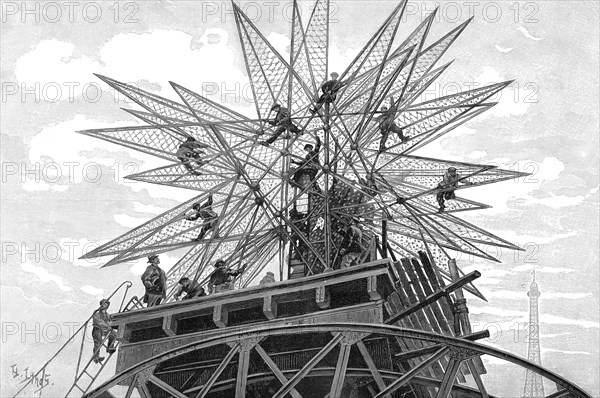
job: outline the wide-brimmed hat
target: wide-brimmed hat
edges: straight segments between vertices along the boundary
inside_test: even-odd
[[[455,172],[458,170],[454,167],[449,167],[448,170],[450,172]]]
[[[151,254],[153,255],[148,256],[148,262],[153,262],[153,260],[159,259],[159,256],[155,254]]]

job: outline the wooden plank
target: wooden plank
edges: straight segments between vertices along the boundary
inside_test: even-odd
[[[418,286],[418,281],[413,281],[414,278],[411,272],[410,261],[404,257],[400,261],[402,267],[400,268],[404,271],[401,277],[403,286],[405,286],[405,291],[409,299],[411,306],[419,305],[420,299],[415,288]],[[410,315],[412,318],[416,320],[416,324],[420,330],[431,331],[431,327],[428,320],[422,311],[417,311]],[[431,366],[431,370],[435,376],[440,377],[443,375],[442,360],[442,365],[435,363]],[[426,345],[422,342],[420,342],[422,348]]]
[[[401,262],[395,262],[394,265],[400,282],[396,285],[396,290],[399,294],[399,298],[402,298],[402,302],[403,308],[407,308],[413,304],[416,300],[410,286],[410,282],[407,277]],[[419,319],[413,313],[401,321],[401,325],[407,327],[415,329],[425,330],[421,324]],[[425,346],[424,342],[416,340],[411,340],[407,340],[413,349],[421,348]],[[429,376],[434,376],[435,371],[441,372],[441,367],[436,364],[434,370],[426,369],[424,373]],[[416,362],[414,361],[410,361],[411,367],[416,366]]]

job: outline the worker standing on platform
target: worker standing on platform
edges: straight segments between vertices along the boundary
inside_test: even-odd
[[[166,282],[167,280],[165,272],[159,267],[160,261],[158,255],[154,254],[148,257],[148,261],[149,265],[141,277],[143,283],[146,290],[146,292],[143,298],[143,302],[148,304],[146,305],[150,307],[160,304],[160,302],[166,299]]]
[[[301,188],[303,188],[301,184],[302,178],[305,175],[309,177],[311,183],[314,181],[320,167],[319,153],[321,148],[321,142],[318,134],[316,137],[316,145],[314,148],[312,144],[306,144],[304,147],[306,154],[303,161],[295,161],[293,160],[290,162],[300,166],[293,174],[293,180],[295,185]]]
[[[201,205],[199,202],[194,204],[192,207],[192,212],[186,216],[186,219],[190,221],[194,221],[200,218],[204,221],[203,225],[199,234],[194,240],[197,241],[201,240],[206,234],[209,231],[215,228],[218,222],[218,214],[212,210],[213,198],[211,193],[205,203]],[[214,238],[218,237],[218,233],[215,233]]]
[[[323,103],[332,103],[336,100],[337,92],[346,84],[338,80],[339,74],[335,72],[330,73],[331,80],[326,81],[321,87],[322,95],[319,97],[314,106],[310,108],[309,112],[312,114],[316,113],[319,110]]]
[[[274,273],[269,271],[266,274],[261,280],[259,284],[262,285],[266,284],[275,283],[276,281],[274,275]]]
[[[179,300],[180,296],[184,293],[187,294],[181,300],[193,299],[194,298],[206,296],[206,293],[203,287],[196,281],[191,281],[188,277],[184,277],[180,279],[177,291],[174,295],[175,300]]]
[[[267,146],[271,144],[285,131],[289,131],[297,135],[301,133],[301,130],[293,123],[291,119],[291,115],[290,111],[286,108],[277,103],[272,106],[271,111],[277,112],[275,118],[267,122],[277,128],[270,138],[260,144]]]
[[[193,174],[198,175],[203,174],[195,169],[192,163],[195,163],[197,167],[202,167],[207,163],[200,158],[205,153],[200,149],[206,148],[208,145],[197,142],[195,138],[189,136],[179,147],[176,154],[177,158],[181,161],[186,169]]]
[[[439,205],[439,211],[443,212],[445,208],[445,200],[455,199],[455,190],[458,186],[459,182],[461,182],[466,185],[473,185],[473,183],[465,180],[465,179],[460,177],[455,167],[449,167],[443,177],[441,182],[437,186],[438,191],[436,195],[436,198]]]
[[[362,230],[358,226],[356,221],[353,221],[349,228],[345,231],[345,235],[341,245],[340,252],[342,256],[340,267],[340,269],[347,268],[354,264],[355,261],[358,260],[363,250],[361,245],[362,237]]]
[[[382,135],[379,148],[379,153],[381,153],[387,149],[386,145],[390,132],[396,133],[401,141],[403,142],[408,139],[404,136],[402,128],[396,125],[395,121],[398,105],[394,103],[394,99],[392,96],[391,101],[391,106],[389,109],[384,106],[381,109],[382,114],[375,118],[378,123],[381,135]]]
[[[92,360],[96,363],[100,363],[105,359],[99,355],[103,340],[107,338],[107,346],[106,350],[109,355],[117,351],[114,345],[117,336],[111,325],[111,318],[107,311],[110,305],[109,300],[103,298],[100,302],[100,307],[94,311],[92,318],[93,323],[92,334],[94,348]]]
[[[216,268],[210,276],[208,285],[209,293],[217,293],[228,290],[233,290],[233,278],[240,275],[245,269],[247,265],[245,265],[240,269],[236,271],[231,270],[226,268],[226,262],[222,259],[218,259],[214,266]]]

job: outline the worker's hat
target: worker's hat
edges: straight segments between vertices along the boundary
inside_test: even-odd
[[[159,256],[155,254],[151,254],[153,255],[148,256],[148,262],[153,262],[155,260],[159,259]]]
[[[333,78],[335,78],[339,77],[339,74],[337,72],[333,72],[329,75]]]
[[[385,111],[388,110],[387,106],[382,106],[381,109],[381,111]]]
[[[454,167],[449,167],[448,170],[450,172],[455,172],[458,170]]]
[[[312,144],[306,144],[304,147],[305,150],[312,150],[314,148]]]
[[[102,299],[101,301],[100,299],[100,304],[101,306],[105,304],[110,304],[110,301],[107,299]]]
[[[281,105],[277,103],[275,103],[271,108],[272,111],[281,107]]]
[[[270,271],[265,273],[267,274],[265,275],[269,275],[274,276],[274,273]]]
[[[216,267],[224,266],[226,263],[224,259],[220,258],[221,259],[218,259],[214,265]]]

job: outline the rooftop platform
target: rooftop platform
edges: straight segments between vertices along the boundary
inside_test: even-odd
[[[268,322],[272,325],[339,322],[383,323],[385,318],[383,300],[394,291],[395,278],[391,271],[391,260],[384,259],[357,266],[302,278],[290,280],[219,293],[195,299],[169,303],[153,307],[113,314],[113,325],[118,327],[118,337],[121,343],[117,365],[117,372],[151,357],[171,349],[212,337],[220,333],[238,328],[243,329],[248,325]]]

